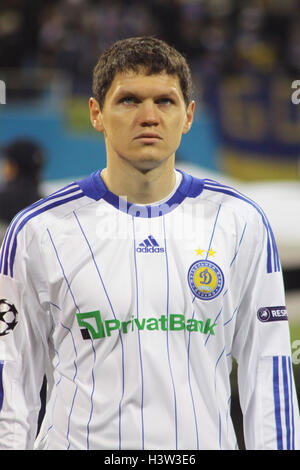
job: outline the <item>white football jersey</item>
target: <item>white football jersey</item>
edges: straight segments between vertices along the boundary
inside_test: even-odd
[[[230,412],[231,399],[230,376],[233,356],[237,360],[240,402],[244,418],[244,436],[247,449],[299,449],[299,415],[291,363],[289,331],[280,263],[272,230],[264,213],[257,204],[234,189],[211,180],[200,180],[177,170],[178,184],[172,194],[163,201],[149,205],[135,205],[109,192],[98,171],[83,180],[72,184],[20,212],[13,220],[6,234],[0,257],[0,445],[3,449],[194,449],[237,449],[237,443]],[[39,434],[36,439],[37,420],[40,404],[39,393],[45,371],[48,382],[46,414]]]

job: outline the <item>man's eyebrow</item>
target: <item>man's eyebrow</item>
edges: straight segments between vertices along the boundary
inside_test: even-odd
[[[121,89],[117,90],[115,97],[116,95],[116,99],[117,98],[125,96],[138,96],[138,93],[135,91],[127,89],[123,88],[125,89]]]
[[[120,88],[116,93],[116,99],[121,98],[119,97],[130,96],[140,98],[141,98],[145,95],[142,93],[140,93],[135,90],[124,88]],[[178,97],[178,94],[175,89],[168,89],[164,91],[161,91],[161,90],[156,93],[154,93],[154,97],[157,99],[168,96],[173,97]]]
[[[173,89],[171,89],[166,91],[165,92],[159,93],[155,96],[158,98],[168,96],[178,97],[178,93]]]

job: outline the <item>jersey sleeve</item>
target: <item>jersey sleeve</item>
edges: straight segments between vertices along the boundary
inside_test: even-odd
[[[244,435],[246,448],[258,450],[288,450],[299,449],[299,412],[292,368],[289,326],[285,300],[283,279],[276,244],[269,222],[265,219],[259,221],[256,227],[252,226],[252,232],[248,231],[248,239],[243,248],[244,252],[240,261],[243,265],[245,274],[242,280],[243,288],[236,326],[233,348],[233,353],[238,363],[238,381],[240,402],[244,420]]]
[[[45,305],[45,286],[43,282],[42,267],[37,245],[33,236],[29,234],[25,227],[16,237],[12,225],[8,230],[0,251],[0,418],[0,449],[32,449],[37,429],[38,415],[40,408],[40,391],[45,371],[47,359],[47,339],[50,328],[50,322]]]

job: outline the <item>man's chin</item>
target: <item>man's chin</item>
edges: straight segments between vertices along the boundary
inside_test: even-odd
[[[143,162],[139,162],[134,164],[134,167],[139,171],[142,173],[146,173],[159,167],[160,165],[161,167],[162,162],[156,161],[147,161]]]
[[[141,156],[136,158],[128,159],[130,163],[134,168],[143,173],[145,173],[155,169],[166,163],[166,161],[168,161],[171,156]]]

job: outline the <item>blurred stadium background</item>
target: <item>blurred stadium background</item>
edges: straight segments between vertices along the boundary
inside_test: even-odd
[[[184,137],[177,155],[177,166],[198,175],[210,177],[237,187],[262,205],[272,224],[280,254],[284,273],[291,330],[294,369],[299,394],[300,388],[300,238],[300,105],[292,101],[293,82],[300,79],[300,0],[136,0],[0,0],[0,78],[6,85],[6,104],[0,104],[0,146],[17,137],[31,137],[43,146],[47,159],[42,180],[42,190],[46,194],[75,178],[82,177],[105,165],[105,151],[103,139],[89,126],[88,99],[91,94],[91,82],[92,70],[100,53],[115,40],[137,35],[156,35],[176,47],[187,57],[193,71],[197,109],[195,123],[190,133]],[[243,446],[240,423],[237,419],[239,441]],[[233,400],[233,413],[239,413],[237,401]],[[236,389],[236,379],[233,374],[234,396]]]

